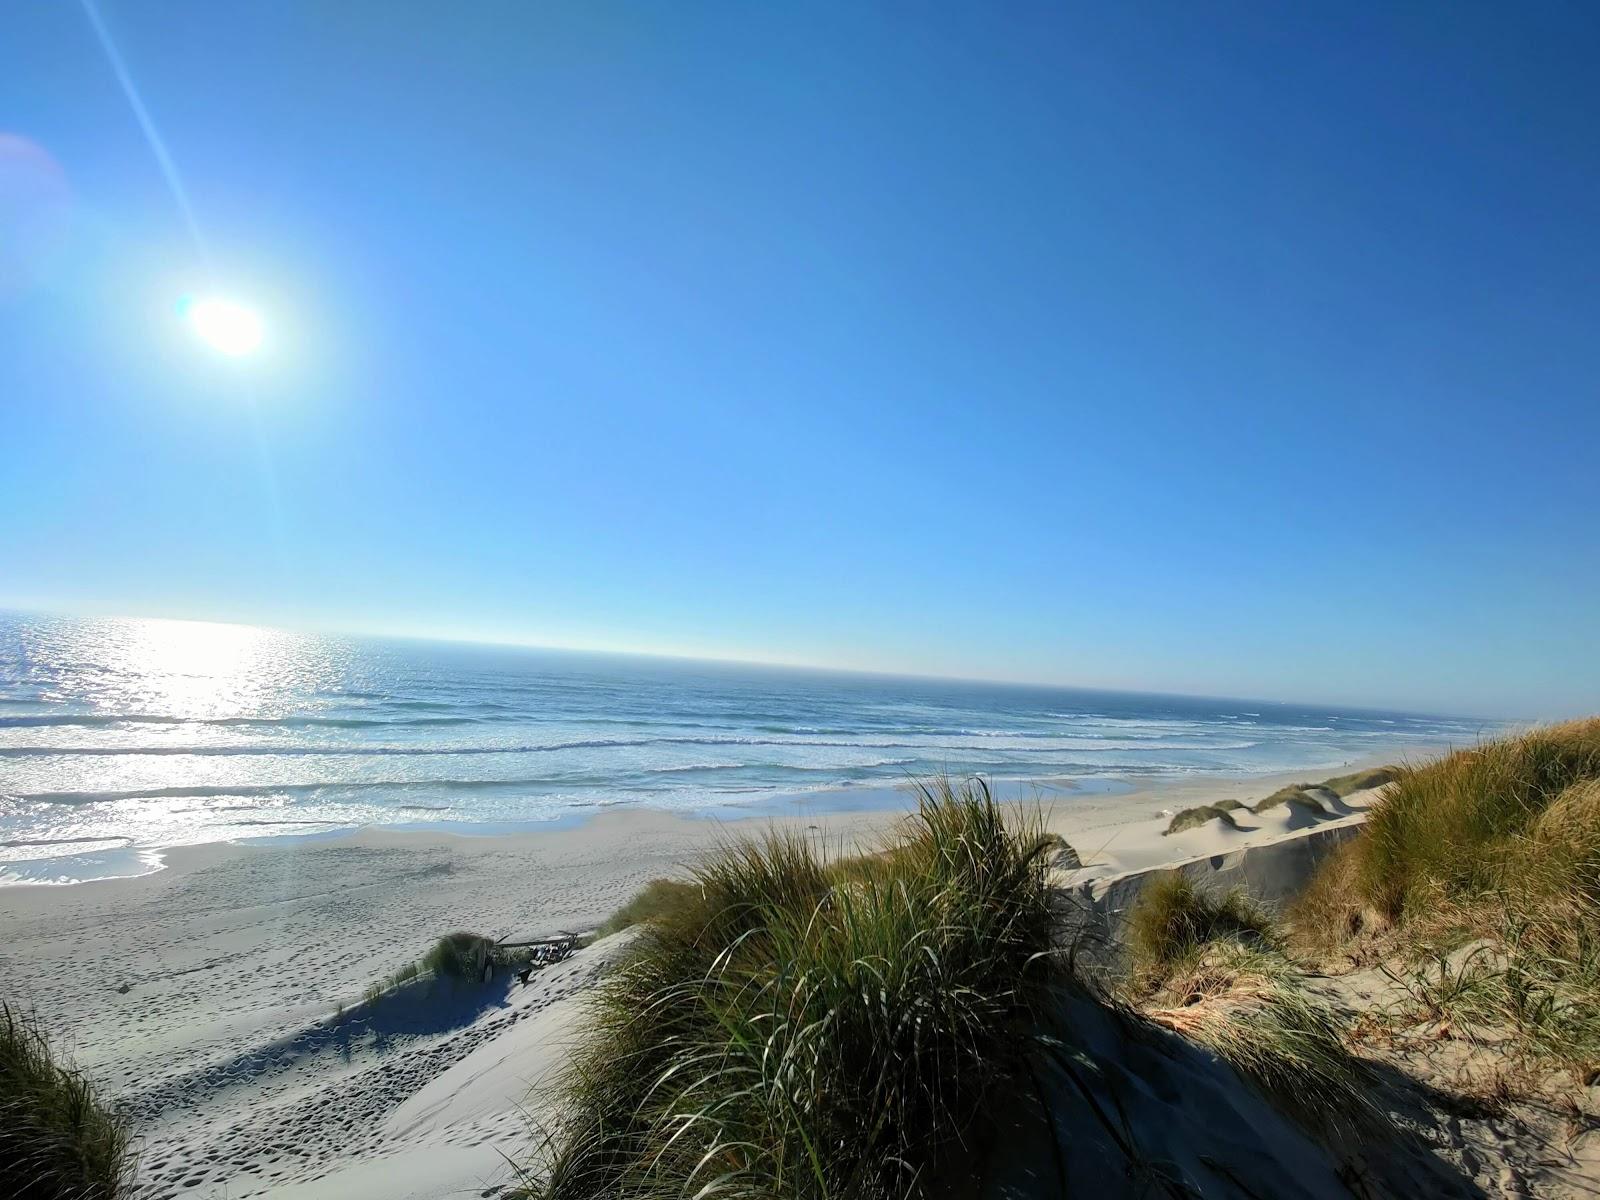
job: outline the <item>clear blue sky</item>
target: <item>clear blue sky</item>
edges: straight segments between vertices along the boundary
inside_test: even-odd
[[[69,2],[8,4],[0,60],[0,437],[0,604],[663,651],[974,676],[1538,716],[1600,708],[1600,10],[1591,4],[650,4],[102,3],[103,22],[170,154],[206,249],[202,253],[83,9]],[[261,307],[269,337],[258,357],[225,363],[186,335],[172,305],[209,287]]]

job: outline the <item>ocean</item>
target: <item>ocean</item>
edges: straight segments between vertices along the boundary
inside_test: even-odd
[[[1073,790],[1117,791],[1130,776],[1332,771],[1356,759],[1477,738],[1487,731],[1484,721],[1307,705],[852,674],[514,647],[328,636],[200,622],[0,614],[0,882],[59,882],[154,869],[158,847],[248,838],[314,835],[366,825],[438,827],[470,831],[575,822],[605,806],[645,806],[715,815],[849,807],[906,781],[939,772],[984,774],[1003,786],[1046,785],[1069,802]]]

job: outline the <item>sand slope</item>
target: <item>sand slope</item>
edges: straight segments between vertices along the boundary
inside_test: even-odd
[[[423,1083],[375,1122],[341,1145],[336,1156],[296,1164],[272,1182],[271,1195],[299,1200],[388,1200],[492,1195],[516,1177],[505,1156],[518,1157],[530,1142],[531,1123],[582,1021],[583,997],[626,939],[622,934],[542,973],[524,987],[514,985],[493,1010],[461,1032],[446,1056],[465,1045],[465,1055],[440,1070],[437,1045],[410,1056],[432,1071]]]

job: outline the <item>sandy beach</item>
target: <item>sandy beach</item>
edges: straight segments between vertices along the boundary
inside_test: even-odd
[[[144,1144],[141,1175],[151,1195],[242,1198],[267,1194],[303,1197],[488,1195],[511,1178],[504,1159],[526,1153],[529,1089],[557,1063],[582,991],[617,949],[612,938],[535,975],[527,986],[501,979],[485,989],[414,985],[369,1013],[359,1003],[365,988],[418,957],[440,934],[460,928],[511,940],[592,928],[649,879],[676,874],[717,837],[762,829],[767,819],[719,821],[648,811],[610,811],[574,829],[495,836],[369,830],[329,839],[301,839],[273,845],[212,844],[167,851],[165,869],[142,877],[66,885],[0,888],[0,970],[7,994],[35,1007],[91,1077],[134,1113]],[[1118,795],[1086,794],[1046,802],[1047,818],[1080,855],[1091,878],[1212,854],[1280,836],[1312,820],[1289,806],[1163,837],[1172,812],[1230,797],[1250,802],[1303,775],[1177,782],[1132,781],[1135,790]],[[842,850],[852,849],[900,818],[895,812],[863,810],[791,821]]]

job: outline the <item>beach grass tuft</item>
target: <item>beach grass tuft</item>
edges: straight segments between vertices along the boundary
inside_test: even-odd
[[[1324,1143],[1355,1142],[1381,1129],[1380,1113],[1371,1099],[1373,1072],[1347,1045],[1347,1021],[1308,991],[1304,973],[1286,954],[1283,936],[1267,912],[1239,890],[1212,895],[1177,871],[1156,876],[1144,890],[1129,917],[1129,940],[1133,968],[1128,979],[1129,997],[1150,1020],[1210,1049],[1275,1105]]]
[[[1148,1018],[1210,1049],[1278,1107],[1321,1141],[1359,1143],[1381,1132],[1383,1116],[1372,1097],[1376,1077],[1371,1067],[1349,1049],[1346,1021],[1306,989],[1304,975],[1280,952],[1226,939],[1192,951],[1181,971],[1169,977],[1145,1011]]]
[[[1308,784],[1293,784],[1277,790],[1257,803],[1251,811],[1259,815],[1286,804],[1301,808],[1317,816],[1327,816],[1329,811],[1310,793],[1310,789],[1318,785]]]
[[[1423,765],[1402,767],[1392,785],[1368,818],[1359,878],[1367,900],[1391,917],[1399,917],[1410,902],[1431,898],[1438,889],[1456,898],[1482,893],[1503,880],[1508,857],[1533,830],[1543,814],[1573,785],[1600,777],[1600,717],[1540,729],[1455,752]],[[1544,845],[1545,872],[1555,857],[1548,842]],[[1550,879],[1557,888],[1571,881]]]
[[[1229,829],[1239,829],[1238,824],[1231,811],[1244,807],[1238,800],[1225,800],[1219,802],[1185,809],[1175,814],[1162,836],[1166,836],[1201,827],[1213,820],[1219,820]]]
[[[478,980],[485,964],[493,960],[497,944],[491,939],[468,931],[457,931],[440,938],[415,966],[437,977],[461,980]],[[419,972],[413,968],[409,977],[414,978]],[[392,982],[405,982],[397,975]]]
[[[1393,766],[1382,766],[1358,771],[1324,780],[1319,786],[1332,792],[1341,798],[1349,796],[1356,792],[1373,789],[1384,786],[1394,781],[1400,773],[1400,768]]]
[[[0,1002],[0,1195],[17,1200],[111,1200],[131,1194],[134,1165],[133,1142],[127,1125],[117,1110],[100,1102],[83,1076],[57,1059],[47,1038],[32,1017]]]
[[[1339,844],[1324,857],[1303,889],[1288,906],[1285,923],[1291,940],[1297,949],[1313,954],[1326,955],[1334,954],[1364,932],[1374,932],[1387,925],[1387,921],[1366,903],[1360,884],[1362,844],[1357,838]]]
[[[1290,913],[1297,940],[1330,951],[1376,927],[1387,935],[1384,953],[1402,963],[1392,974],[1410,999],[1413,1018],[1449,1021],[1462,1029],[1492,1031],[1530,1058],[1557,1060],[1586,1078],[1600,1061],[1600,718],[1544,727],[1454,752],[1433,761],[1401,768],[1372,813],[1362,834],[1326,860]]]
[[[923,786],[913,820],[881,852],[850,859],[829,858],[814,840],[780,831],[726,841],[695,868],[688,885],[656,890],[628,959],[599,987],[589,1034],[566,1081],[563,1115],[549,1132],[548,1156],[532,1194],[554,1200],[622,1196],[848,1197],[861,1200],[922,1195],[949,1182],[981,1147],[992,1099],[1026,1083],[1025,1061],[1044,999],[1061,979],[1046,858],[1053,845],[1035,820],[1007,821],[985,784],[940,782]]]
[[[647,921],[664,919],[697,903],[699,898],[699,888],[694,884],[679,880],[659,878],[650,881],[638,892],[601,924],[595,932],[595,938],[604,937]]]
[[[1251,947],[1273,947],[1281,941],[1278,929],[1268,912],[1240,889],[1217,893],[1201,888],[1179,870],[1154,874],[1145,885],[1128,916],[1126,936],[1134,976],[1149,989],[1211,945],[1224,941]]]

